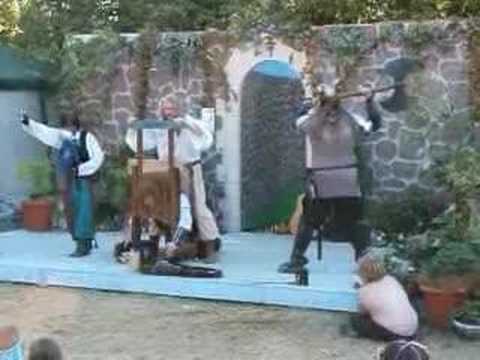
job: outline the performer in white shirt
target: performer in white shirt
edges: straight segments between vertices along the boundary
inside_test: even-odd
[[[161,106],[162,118],[175,121],[184,127],[180,130],[175,132],[175,142],[174,163],[180,170],[181,191],[189,196],[192,206],[193,217],[196,222],[201,248],[200,257],[210,258],[220,247],[219,231],[214,216],[206,203],[206,198],[201,161],[201,154],[213,145],[213,137],[205,124],[189,115],[179,117],[176,104],[170,101],[164,101]],[[168,162],[168,131],[161,129],[145,129],[143,133],[143,147],[145,151],[156,149],[157,156],[160,161]],[[126,137],[126,142],[132,150],[137,151],[137,138],[135,129],[128,129]]]
[[[64,129],[53,128],[32,119],[27,114],[22,113],[22,127],[26,132],[46,145],[59,150],[59,159],[58,163],[61,181],[60,188],[68,227],[76,244],[76,249],[70,256],[75,257],[82,257],[90,253],[95,235],[93,212],[92,176],[99,170],[104,160],[104,154],[95,136],[91,133],[81,129],[79,120],[76,116]]]

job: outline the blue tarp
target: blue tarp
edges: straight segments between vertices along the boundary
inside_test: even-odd
[[[273,77],[292,79],[299,79],[300,75],[292,66],[286,63],[274,60],[266,60],[254,66],[253,71],[261,74]]]

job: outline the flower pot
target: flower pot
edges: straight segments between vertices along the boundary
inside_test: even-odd
[[[424,296],[425,311],[429,325],[438,329],[448,329],[450,316],[456,309],[462,306],[465,301],[466,295],[466,291],[464,288],[452,289],[443,289],[435,288],[424,285],[420,285],[420,288]]]
[[[24,228],[28,230],[35,231],[47,231],[51,229],[53,209],[53,202],[48,199],[43,198],[39,199],[32,199],[22,202],[23,224]]]
[[[0,328],[0,359],[22,360],[23,358],[22,350],[17,329],[11,326],[7,326],[9,327],[4,327]]]
[[[459,336],[470,339],[480,339],[480,319],[473,319],[471,320],[459,318],[458,317],[453,319],[452,324],[455,331]]]

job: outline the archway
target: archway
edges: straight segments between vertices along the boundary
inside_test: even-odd
[[[255,42],[244,44],[234,49],[225,68],[225,72],[231,93],[236,96],[230,96],[228,101],[216,98],[216,107],[219,116],[225,119],[222,126],[217,132],[217,146],[221,148],[223,163],[218,172],[220,179],[225,183],[225,200],[223,205],[224,223],[226,231],[239,231],[242,227],[241,185],[242,181],[241,166],[241,114],[240,103],[243,96],[242,90],[244,81],[248,73],[257,65],[266,60],[275,60],[289,65],[298,72],[305,68],[306,60],[304,52],[296,50],[276,39],[267,46]]]
[[[303,136],[296,131],[294,125],[303,91],[300,75],[290,64],[277,60],[264,60],[252,68],[246,76],[242,86],[240,111],[241,129],[241,226],[243,230],[261,229],[288,219],[294,208],[296,198],[302,188],[304,153]]]

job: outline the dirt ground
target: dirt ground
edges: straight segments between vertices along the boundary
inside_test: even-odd
[[[314,360],[319,359],[370,360],[382,344],[339,335],[339,326],[347,320],[346,314],[271,307],[200,301],[172,298],[42,287],[4,285],[0,285],[0,325],[14,324],[19,328],[24,345],[41,336],[51,336],[61,344],[67,359],[138,360],[170,360],[233,359]],[[433,360],[480,360],[480,342],[461,341],[454,335],[426,331],[424,342],[430,347]]]

